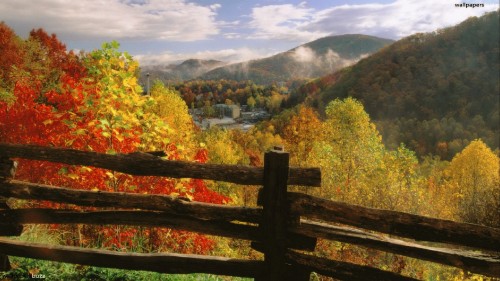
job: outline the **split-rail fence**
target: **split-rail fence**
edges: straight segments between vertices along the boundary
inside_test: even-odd
[[[155,226],[252,241],[250,247],[265,254],[263,260],[252,260],[210,256],[167,253],[133,253],[24,242],[10,238],[0,238],[0,270],[10,269],[8,255],[94,266],[175,274],[204,273],[255,278],[255,280],[309,280],[311,272],[341,280],[416,280],[409,277],[371,267],[318,257],[313,254],[318,238],[343,242],[450,266],[491,277],[500,277],[500,229],[426,217],[394,211],[374,209],[326,200],[301,193],[287,191],[288,185],[317,187],[321,186],[321,171],[317,168],[301,168],[289,167],[289,154],[278,148],[265,154],[263,167],[207,164],[165,160],[152,154],[138,153],[112,155],[68,149],[28,145],[0,144],[0,236],[19,236],[25,224],[85,224]],[[11,178],[16,158],[20,158],[97,167],[134,175],[206,179],[246,185],[260,185],[258,207],[242,207],[195,202],[172,196],[77,190],[20,181]],[[45,200],[62,203],[107,208],[99,211],[83,211],[31,208],[11,209],[6,202],[8,198],[31,200]]]

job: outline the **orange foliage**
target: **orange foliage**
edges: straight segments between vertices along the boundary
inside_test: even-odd
[[[24,80],[15,81],[13,92],[14,99],[12,103],[0,100],[0,142],[22,144],[35,144],[44,146],[63,147],[105,153],[128,153],[137,151],[140,146],[144,123],[132,122],[130,126],[115,127],[104,127],[106,120],[97,109],[109,106],[118,112],[122,107],[120,99],[109,100],[109,93],[103,94],[107,89],[94,84],[99,79],[89,79],[92,74],[87,74],[86,68],[71,52],[67,53],[64,45],[58,41],[55,35],[48,36],[42,29],[31,31],[30,36],[31,40],[38,40],[45,49],[47,57],[51,59],[51,70],[60,71],[61,75],[52,83],[58,87],[45,93],[41,84],[47,82],[31,83]],[[222,204],[228,202],[228,198],[208,189],[203,180],[180,180],[165,178],[132,176],[97,168],[76,166],[20,159],[16,179],[84,190],[97,190],[117,192],[127,192],[184,196],[198,201]],[[117,249],[133,249],[139,236],[148,241],[149,250],[171,250],[185,252],[205,253],[213,248],[213,241],[202,235],[160,228],[150,228],[145,232],[132,227],[113,227],[79,226],[78,234],[73,233],[68,242],[78,240],[77,244],[110,247]],[[170,160],[186,159],[180,154],[195,155],[194,161],[202,163],[207,162],[207,152],[204,148],[194,152],[180,152],[174,142],[167,145],[161,144]],[[0,23],[0,39],[5,38],[9,40],[5,45],[3,40],[0,48],[13,48],[11,30]],[[47,202],[31,203],[42,207],[73,208],[77,207]],[[75,229],[70,227],[54,225],[57,229]],[[11,66],[16,60],[15,56],[10,62]],[[5,65],[0,65],[1,69],[9,69]],[[150,127],[156,124],[146,124]]]

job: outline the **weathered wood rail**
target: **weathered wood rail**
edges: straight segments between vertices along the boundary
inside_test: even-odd
[[[146,153],[135,153],[123,155],[112,155],[58,148],[22,145],[0,144],[0,236],[20,236],[23,224],[87,224],[153,226],[197,232],[252,241],[253,248],[264,253],[264,260],[248,260],[196,255],[121,253],[110,251],[22,242],[0,237],[0,269],[9,270],[8,255],[114,268],[154,271],[164,273],[206,273],[254,278],[258,280],[308,280],[311,271],[342,280],[416,280],[395,273],[369,267],[321,258],[295,251],[314,251],[317,238],[343,242],[456,267],[472,272],[500,278],[500,229],[431,218],[391,211],[366,208],[322,199],[300,193],[288,192],[287,185],[321,186],[321,174],[318,168],[289,168],[288,153],[276,150],[265,154],[264,168],[168,161]],[[22,158],[103,168],[134,175],[209,179],[248,185],[261,185],[259,207],[226,206],[189,201],[171,196],[78,190],[12,180],[13,158]],[[111,210],[79,211],[56,209],[10,209],[6,202],[7,198],[42,200],[93,207],[115,208]],[[435,242],[422,244],[417,241]]]

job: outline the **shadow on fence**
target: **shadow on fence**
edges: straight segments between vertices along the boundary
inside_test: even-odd
[[[111,155],[67,149],[24,145],[0,144],[0,236],[16,236],[21,234],[23,224],[84,224],[156,226],[252,241],[251,248],[264,253],[264,260],[250,260],[198,255],[128,253],[64,246],[51,246],[0,237],[0,270],[9,270],[8,255],[112,268],[153,271],[163,273],[204,273],[255,278],[255,280],[309,280],[311,271],[341,280],[416,280],[395,273],[365,266],[320,258],[303,252],[313,252],[318,238],[344,242],[442,264],[493,277],[500,277],[500,229],[431,218],[392,211],[373,209],[326,200],[300,193],[288,192],[287,185],[321,186],[321,174],[318,168],[289,168],[289,154],[278,149],[265,153],[264,168],[228,165],[204,164],[165,160],[146,153],[138,153]],[[258,201],[259,207],[240,207],[191,202],[170,196],[77,190],[12,180],[11,173],[14,163],[10,158],[22,158],[103,168],[134,175],[208,179],[248,185],[262,185]],[[7,198],[42,200],[85,206],[122,208],[122,210],[84,211],[32,208],[11,210],[6,203]],[[426,246],[416,241],[438,242],[437,246]]]

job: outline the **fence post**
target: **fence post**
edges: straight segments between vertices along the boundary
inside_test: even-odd
[[[263,275],[256,278],[257,281],[275,281],[286,280],[286,266],[285,262],[286,242],[286,230],[288,218],[287,201],[287,186],[289,167],[289,154],[283,151],[282,147],[276,147],[272,151],[265,153],[264,160],[264,183],[262,193],[263,219],[260,226],[261,229],[264,255],[265,269]]]
[[[17,166],[17,163],[7,158],[0,157],[0,188],[2,188],[2,183],[5,182],[14,176],[15,170]],[[15,225],[1,224],[0,220],[1,229],[0,227],[0,236],[17,236],[21,234],[22,230],[22,225]],[[7,255],[0,253],[0,271],[7,271],[11,269],[9,260]],[[9,206],[7,204],[7,198],[0,197],[0,209],[9,209]]]

